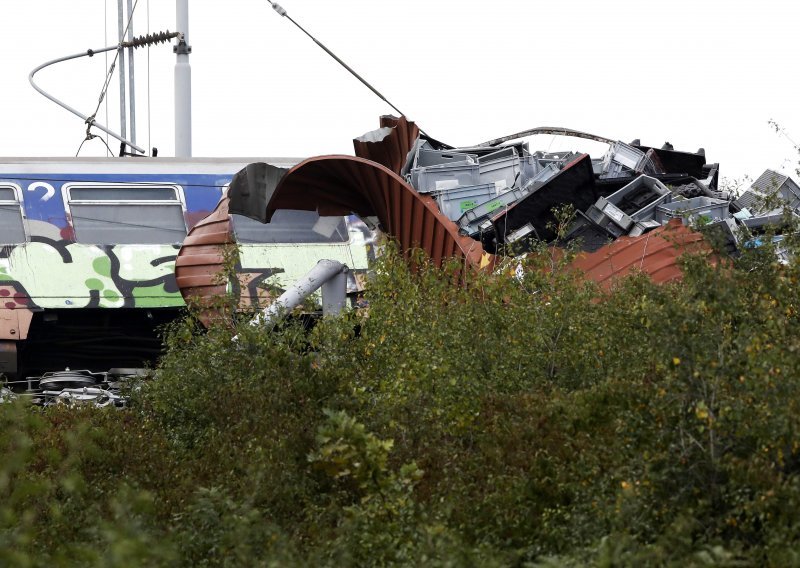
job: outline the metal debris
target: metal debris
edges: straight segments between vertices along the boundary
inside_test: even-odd
[[[783,208],[787,206],[791,215],[800,215],[800,187],[789,178],[767,170],[740,199],[735,199],[719,187],[719,163],[707,163],[703,147],[694,152],[677,151],[669,142],[659,148],[642,145],[639,140],[624,142],[564,128],[540,127],[472,146],[453,147],[430,137],[403,117],[383,116],[378,129],[354,139],[355,156],[318,156],[307,159],[285,172],[278,172],[257,192],[240,201],[250,217],[268,220],[279,209],[315,210],[321,216],[353,214],[397,240],[403,253],[421,247],[437,265],[454,258],[475,269],[493,268],[499,255],[525,253],[536,241],[561,246],[576,242],[584,251],[612,257],[621,249],[636,250],[633,243],[650,242],[666,224],[713,226],[726,240],[731,254],[765,243],[763,234],[779,235],[773,239],[779,246],[782,228],[786,225]],[[217,275],[222,261],[218,246],[231,242],[227,199],[223,199],[216,211],[193,229],[177,257],[176,276],[184,298],[212,298],[224,291]],[[609,144],[606,153],[596,157],[571,151],[533,150],[519,138],[534,134],[564,135]],[[556,210],[571,208],[575,214],[570,226],[556,230]],[[251,184],[253,166],[236,177]],[[231,184],[231,207],[237,202],[237,183]],[[692,231],[690,244],[704,236]],[[785,261],[785,252],[778,246],[779,257]],[[588,271],[590,279],[600,273]]]
[[[719,164],[707,164],[704,149],[693,152],[676,151],[668,141],[660,148],[643,146],[639,140],[626,143],[570,130],[547,127],[533,129],[474,147],[437,149],[437,144],[422,137],[415,142],[401,174],[418,192],[433,197],[443,213],[457,223],[462,234],[480,241],[484,249],[492,253],[517,253],[526,251],[534,240],[559,244],[579,240],[584,250],[593,251],[624,235],[634,237],[646,234],[674,219],[681,219],[684,224],[725,225],[732,251],[739,250],[747,243],[759,243],[750,234],[754,228],[780,227],[784,207],[794,214],[800,214],[800,187],[790,178],[768,170],[736,201],[718,187]],[[517,141],[521,136],[539,133],[559,134],[607,142],[608,149],[600,158],[568,152],[530,151],[528,144]],[[554,210],[566,204],[575,210],[575,219],[565,238],[556,235]]]

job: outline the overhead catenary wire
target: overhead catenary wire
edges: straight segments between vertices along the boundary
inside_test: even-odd
[[[113,70],[109,70],[108,61],[108,51],[104,51],[104,59],[106,71],[104,81],[104,88],[101,92],[98,102],[94,112],[89,118],[95,117],[101,106],[104,100],[105,88],[109,75]],[[79,146],[74,157],[78,157],[85,143],[97,136],[90,134],[91,122],[86,121],[87,126],[86,133]],[[107,0],[104,0],[104,16],[103,23],[104,45],[108,45],[107,28]],[[108,144],[108,138],[109,134],[105,132],[105,139],[100,138],[105,143],[107,157],[114,155]],[[106,100],[105,111],[105,124],[108,124],[108,105]]]
[[[270,0],[266,0],[278,14],[286,18],[308,37],[324,51],[377,96],[394,110],[402,116],[408,116],[392,103],[379,91],[322,43],[313,36],[289,15],[286,10],[277,3]],[[428,135],[420,128],[421,134]]]
[[[99,101],[94,113],[90,116],[85,115],[79,111],[48,93],[36,84],[34,77],[40,70],[55,64],[86,56],[91,57],[98,53],[102,53],[130,46],[137,47],[165,42],[180,34],[167,32],[136,38],[131,42],[124,42],[120,44],[99,49],[88,49],[87,51],[59,58],[43,63],[32,70],[29,74],[29,82],[33,88],[43,96],[80,118],[91,127],[96,127],[110,135],[140,153],[145,155],[146,151],[104,125],[96,122],[96,113],[102,101]],[[103,92],[100,97],[105,97]]]
[[[110,68],[95,110],[90,116],[85,115],[79,111],[48,93],[36,84],[34,77],[40,70],[55,64],[86,56],[91,57],[99,53],[103,53],[114,50],[118,50],[122,47],[139,47],[166,42],[180,34],[167,31],[135,38],[131,41],[124,41],[114,46],[110,46],[99,49],[89,49],[84,52],[62,57],[48,61],[34,68],[29,74],[29,82],[36,91],[49,100],[82,119],[87,124],[89,129],[94,126],[105,132],[141,154],[145,155],[146,151],[129,140],[102,124],[96,122],[96,115],[105,96],[116,61],[116,56]]]
[[[121,53],[124,42],[120,41],[116,49],[117,49],[111,65],[108,69],[106,76],[98,101],[96,109],[90,118],[94,118],[105,97],[113,75],[120,52]],[[131,23],[133,15],[138,5],[138,0],[135,0],[128,22],[122,35],[122,39],[127,33]]]
[[[144,154],[144,150],[102,124],[96,122],[95,116],[97,111],[91,116],[87,116],[51,95],[38,86],[34,80],[35,74],[47,67],[54,64],[86,56],[93,56],[94,54],[118,49],[118,46],[110,46],[105,48],[83,52],[63,57],[43,63],[31,71],[29,75],[29,81],[32,87],[43,96],[82,119],[85,123],[100,129],[134,149]]]

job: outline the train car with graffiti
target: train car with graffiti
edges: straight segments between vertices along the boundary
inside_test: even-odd
[[[233,175],[249,163],[261,161],[286,169],[299,161],[290,159],[174,159],[170,158],[60,159],[0,159],[0,372],[9,377],[34,375],[66,368],[103,370],[112,367],[141,367],[144,362],[155,360],[160,349],[158,326],[176,317],[185,305],[173,274],[177,254],[187,233],[216,207]],[[268,225],[244,217],[232,216],[232,228],[241,251],[236,269],[246,280],[241,293],[254,303],[264,288],[281,289],[301,276],[321,258],[339,260],[357,271],[365,271],[368,257],[362,232],[344,217],[320,217],[313,211],[280,211]]]

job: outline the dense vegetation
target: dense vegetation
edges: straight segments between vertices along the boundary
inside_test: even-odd
[[[40,566],[221,565],[411,565],[476,566],[800,565],[800,387],[798,266],[780,266],[766,246],[730,263],[712,265],[703,258],[686,258],[684,282],[656,287],[643,277],[628,278],[607,295],[561,268],[545,253],[529,260],[520,279],[514,263],[493,275],[469,275],[453,266],[441,271],[422,264],[414,272],[394,253],[383,258],[368,293],[369,308],[318,324],[310,333],[293,324],[271,334],[242,325],[236,345],[223,325],[204,333],[190,316],[166,331],[167,351],[154,379],[144,383],[127,411],[53,407],[42,411],[18,403],[0,407],[0,565]]]

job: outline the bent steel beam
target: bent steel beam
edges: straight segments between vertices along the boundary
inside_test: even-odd
[[[542,134],[560,135],[564,136],[581,138],[609,144],[613,143],[614,140],[588,133],[571,129],[560,127],[552,127],[545,126],[541,127],[537,127],[506,136],[481,143],[475,146],[492,146],[527,136]]]

